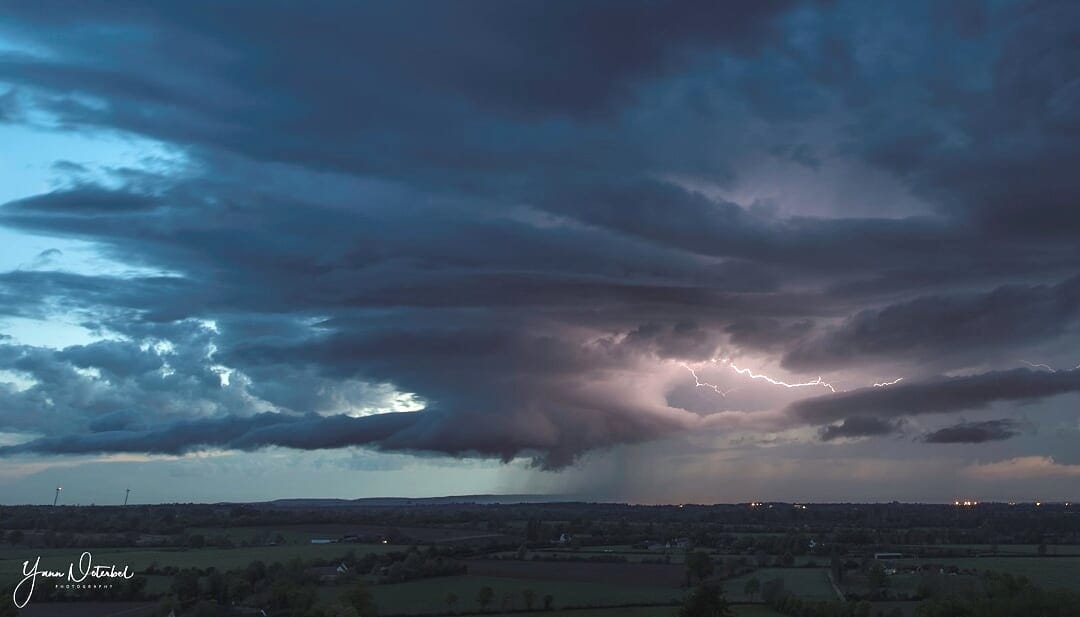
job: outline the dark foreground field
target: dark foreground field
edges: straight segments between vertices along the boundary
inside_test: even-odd
[[[439,616],[464,614],[517,615],[533,612],[570,617],[671,617],[706,591],[725,597],[732,616],[949,617],[934,607],[952,601],[977,602],[986,594],[1014,593],[1039,598],[1066,611],[1080,587],[1080,528],[1071,506],[1030,508],[991,504],[975,509],[891,504],[794,507],[787,504],[678,507],[639,507],[604,504],[452,504],[395,506],[277,507],[270,505],[164,506],[121,508],[0,508],[0,581],[6,587],[0,617],[17,614],[8,599],[26,561],[41,560],[41,568],[65,570],[87,551],[96,563],[128,567],[135,577],[100,589],[59,588],[55,581],[40,580],[23,617],[125,617],[262,615],[281,617]]]

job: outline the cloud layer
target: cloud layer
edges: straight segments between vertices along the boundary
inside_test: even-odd
[[[1075,2],[907,4],[884,8],[857,3],[587,2],[570,7],[477,0],[462,5],[230,4],[214,8],[117,2],[15,5],[0,28],[0,122],[56,134],[141,139],[172,155],[118,168],[57,153],[50,189],[0,206],[0,225],[15,233],[90,243],[97,255],[130,268],[122,273],[63,269],[39,251],[21,259],[32,266],[0,273],[0,316],[43,324],[64,320],[93,341],[59,348],[1,339],[0,430],[22,436],[0,455],[347,447],[499,458],[531,457],[544,468],[565,468],[589,452],[690,434],[792,439],[835,448],[914,429],[924,436],[906,445],[1016,442],[1023,433],[1010,415],[1018,404],[1039,403],[1080,390],[1075,354],[1080,306],[1079,199],[1080,57],[1073,51],[1080,18]],[[999,419],[957,417],[994,407]],[[768,380],[728,370],[731,361]],[[697,385],[682,365],[702,370]]]

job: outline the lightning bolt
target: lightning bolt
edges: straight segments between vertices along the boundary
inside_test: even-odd
[[[811,381],[796,383],[789,383],[764,374],[756,373],[747,368],[740,368],[729,359],[713,359],[709,362],[723,364],[730,367],[734,372],[752,379],[764,381],[772,385],[788,388],[796,388],[820,386],[834,393],[838,392],[837,388],[825,381],[820,376]],[[694,379],[696,387],[706,387],[725,397],[736,389],[723,390],[720,386],[701,380],[698,374],[694,368],[685,363],[679,365],[688,371]],[[888,387],[900,382],[905,378],[901,377],[896,379],[873,384],[873,387]]]
[[[1028,365],[1033,368],[1040,369],[1044,369],[1052,373],[1058,372],[1053,368],[1046,364],[1042,363],[1033,363],[1026,360],[1021,360],[1021,362]]]
[[[712,363],[725,364],[738,374],[757,380],[761,380],[773,385],[789,388],[795,388],[819,386],[827,389],[834,394],[838,391],[833,385],[823,380],[820,376],[811,381],[796,383],[791,383],[776,379],[764,374],[755,373],[749,369],[736,366],[730,359],[711,359]],[[695,369],[684,363],[679,364],[690,373],[694,379],[696,387],[706,387],[725,397],[736,389],[723,390],[720,386],[701,380]],[[1034,363],[1027,360],[1021,360],[1022,363],[1027,365],[1034,369],[1044,370],[1056,374],[1058,370],[1045,363]],[[873,383],[871,387],[880,388],[896,385],[905,378],[901,377],[888,381]],[[1074,371],[1080,369],[1080,364],[1070,369],[1063,369],[1067,371]]]
[[[735,388],[728,390],[723,390],[717,385],[701,381],[696,371],[688,365],[684,363],[679,364],[688,371],[693,377],[695,381],[695,387],[704,387],[712,389],[717,393],[725,397],[732,392],[735,391]]]
[[[728,360],[727,364],[737,373],[750,377],[751,379],[762,380],[774,385],[790,388],[794,388],[814,386],[821,386],[828,389],[835,394],[836,390],[831,384],[824,382],[820,376],[813,380],[808,382],[796,383],[789,383],[775,379],[763,374],[755,374],[749,369],[741,369]]]
[[[1051,373],[1056,373],[1059,369],[1055,369],[1047,364],[1043,363],[1033,363],[1026,360],[1021,360],[1022,363],[1026,364],[1031,367],[1037,369],[1043,369]],[[1075,370],[1080,369],[1080,364],[1069,369],[1064,369],[1065,372],[1070,372]]]
[[[874,383],[872,386],[876,388],[881,387],[885,387],[897,384],[905,378],[901,377],[894,380],[878,383]]]

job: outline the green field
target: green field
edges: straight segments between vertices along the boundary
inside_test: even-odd
[[[644,561],[654,561],[663,560],[667,563],[681,564],[685,562],[686,551],[672,549],[668,552],[658,551],[649,551],[633,550],[621,551],[612,549],[604,550],[591,549],[578,551],[568,550],[554,550],[546,549],[526,552],[526,559],[530,560],[537,556],[540,560],[549,559],[574,560],[588,560],[593,558],[616,557],[622,558],[628,563],[640,563]],[[514,552],[503,552],[498,555],[513,556]]]
[[[978,584],[977,575],[984,572],[993,571],[1026,577],[1039,586],[1051,589],[1059,588],[1080,591],[1080,557],[969,557],[965,558],[928,558],[909,561],[913,563],[931,563],[957,567],[963,570],[974,570],[977,576],[944,576],[939,581],[950,593],[963,593],[971,590]],[[889,590],[894,593],[915,594],[923,575],[919,574],[899,574],[889,577]],[[851,572],[845,575],[845,579],[841,586],[846,591],[865,593],[869,590],[865,573]],[[910,560],[902,560],[898,563],[904,563]]]
[[[1027,577],[1037,584],[1047,588],[1059,588],[1080,591],[1080,557],[1051,557],[1047,558],[1031,557],[982,557],[978,558],[933,559],[934,563],[941,563],[947,565],[954,565],[962,569],[975,569],[979,571],[997,571]]]
[[[763,568],[752,573],[723,581],[726,596],[733,602],[746,602],[761,598],[748,598],[744,591],[744,586],[749,579],[756,578],[763,584],[771,579],[782,578],[785,582],[785,589],[804,599],[815,600],[835,600],[837,597],[827,578],[826,569],[822,568]]]
[[[888,584],[887,591],[895,597],[913,597],[918,594],[919,587],[926,575],[917,573],[913,574],[899,573],[888,577]],[[978,577],[963,575],[955,576],[938,576],[935,582],[940,593],[955,594],[963,594],[972,592],[981,588]],[[863,572],[849,572],[845,573],[844,578],[840,586],[845,593],[854,593],[860,595],[868,594],[872,591],[867,574]]]
[[[620,607],[618,608],[584,609],[568,609],[542,612],[542,615],[553,617],[675,617],[679,609],[675,607]],[[522,613],[495,613],[490,617],[518,617]],[[746,617],[768,617],[776,613],[746,613]],[[744,613],[737,613],[738,617],[743,617]]]
[[[566,609],[547,612],[542,615],[554,617],[677,617],[679,607],[620,607],[618,608],[584,609]],[[758,604],[733,605],[733,610],[735,617],[784,617],[783,615],[766,606]],[[490,617],[513,617],[522,613],[495,613]]]
[[[495,598],[487,610],[495,612],[503,609],[503,595],[509,595],[511,603],[504,608],[512,610],[525,608],[521,592],[529,588],[536,592],[536,606],[542,606],[542,597],[548,594],[554,596],[554,607],[610,606],[622,604],[681,602],[682,591],[664,587],[632,586],[554,581],[528,580],[473,576],[459,576],[424,580],[398,584],[372,586],[371,590],[381,615],[431,613],[446,610],[445,598],[450,591],[458,596],[457,611],[478,611],[477,594],[482,587],[489,586],[495,591]]]
[[[7,579],[20,573],[24,559],[32,561],[40,556],[42,569],[67,569],[69,562],[77,563],[83,551],[88,549],[92,554],[94,564],[101,565],[115,564],[119,567],[128,566],[137,572],[145,569],[155,563],[160,567],[174,566],[179,568],[194,567],[204,568],[213,567],[224,570],[242,567],[255,560],[261,560],[267,563],[287,561],[294,558],[306,560],[339,558],[352,549],[357,555],[404,550],[399,546],[351,544],[289,544],[277,546],[226,549],[214,548],[192,549],[141,549],[119,548],[63,549],[38,549],[32,548],[4,549],[0,556],[0,577]]]
[[[909,601],[907,602],[872,602],[873,614],[877,615],[879,612],[883,614],[887,614],[899,608],[904,617],[913,617],[920,603],[915,601]]]
[[[736,617],[786,617],[782,614],[767,606],[759,604],[745,604],[733,606],[733,611]]]
[[[901,546],[901,552],[909,552],[920,555],[924,552],[931,551],[951,550],[966,551],[976,554],[992,554],[992,545],[980,544],[944,544],[942,545]],[[996,554],[1005,556],[1014,555],[1023,555],[1038,556],[1038,545],[1032,544],[998,544]],[[1058,555],[1067,555],[1080,556],[1080,545],[1046,545],[1046,554],[1051,556]]]
[[[335,539],[354,532],[357,527],[343,524],[303,524],[297,525],[262,526],[216,527],[194,527],[186,529],[187,534],[201,534],[207,537],[224,536],[231,538],[235,542],[252,541],[259,533],[268,533],[272,539],[280,534],[289,545],[294,543],[307,544],[313,539]]]

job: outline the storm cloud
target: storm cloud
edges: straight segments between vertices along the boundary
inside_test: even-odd
[[[0,339],[0,430],[18,437],[0,456],[136,452],[178,455],[200,449],[343,448],[532,460],[542,468],[566,468],[593,451],[690,436],[787,439],[832,449],[908,431],[912,417],[936,413],[955,425],[922,436],[929,443],[980,443],[990,447],[1021,432],[1010,420],[969,421],[950,415],[997,406],[1034,405],[1080,391],[1080,330],[1080,209],[1080,88],[1080,8],[1069,2],[868,5],[860,2],[507,2],[471,0],[461,4],[275,3],[20,3],[0,23],[0,122],[14,130],[99,141],[128,140],[141,156],[120,165],[81,151],[57,152],[44,177],[0,207],[5,233],[66,243],[45,261],[38,246],[0,275],[0,318],[77,330],[79,340],[48,344],[16,337]]]
[[[970,443],[975,444],[1009,439],[1022,433],[1020,423],[1007,419],[1000,419],[977,422],[965,422],[930,432],[923,437],[923,441],[930,443],[950,444],[959,443]]]
[[[822,428],[819,433],[821,441],[829,441],[840,438],[870,437],[888,435],[900,431],[900,424],[879,418],[873,417],[854,416],[847,418],[838,424],[828,425]]]
[[[893,357],[917,354],[968,354],[994,348],[1007,348],[1018,343],[1035,342],[1061,335],[1074,325],[1080,314],[1080,276],[1056,284],[1036,286],[1013,285],[1003,286],[986,293],[928,296],[858,313],[827,333],[799,344],[784,356],[783,365],[793,368],[818,368],[847,364],[869,356]]]
[[[1027,401],[1080,391],[1080,370],[1053,372],[1024,369],[1015,369],[1008,371],[998,371],[966,376],[896,384],[888,387],[868,388],[800,400],[788,406],[787,411],[793,418],[813,424],[834,421],[855,414],[888,418],[912,415],[948,413],[983,408],[998,401]]]

